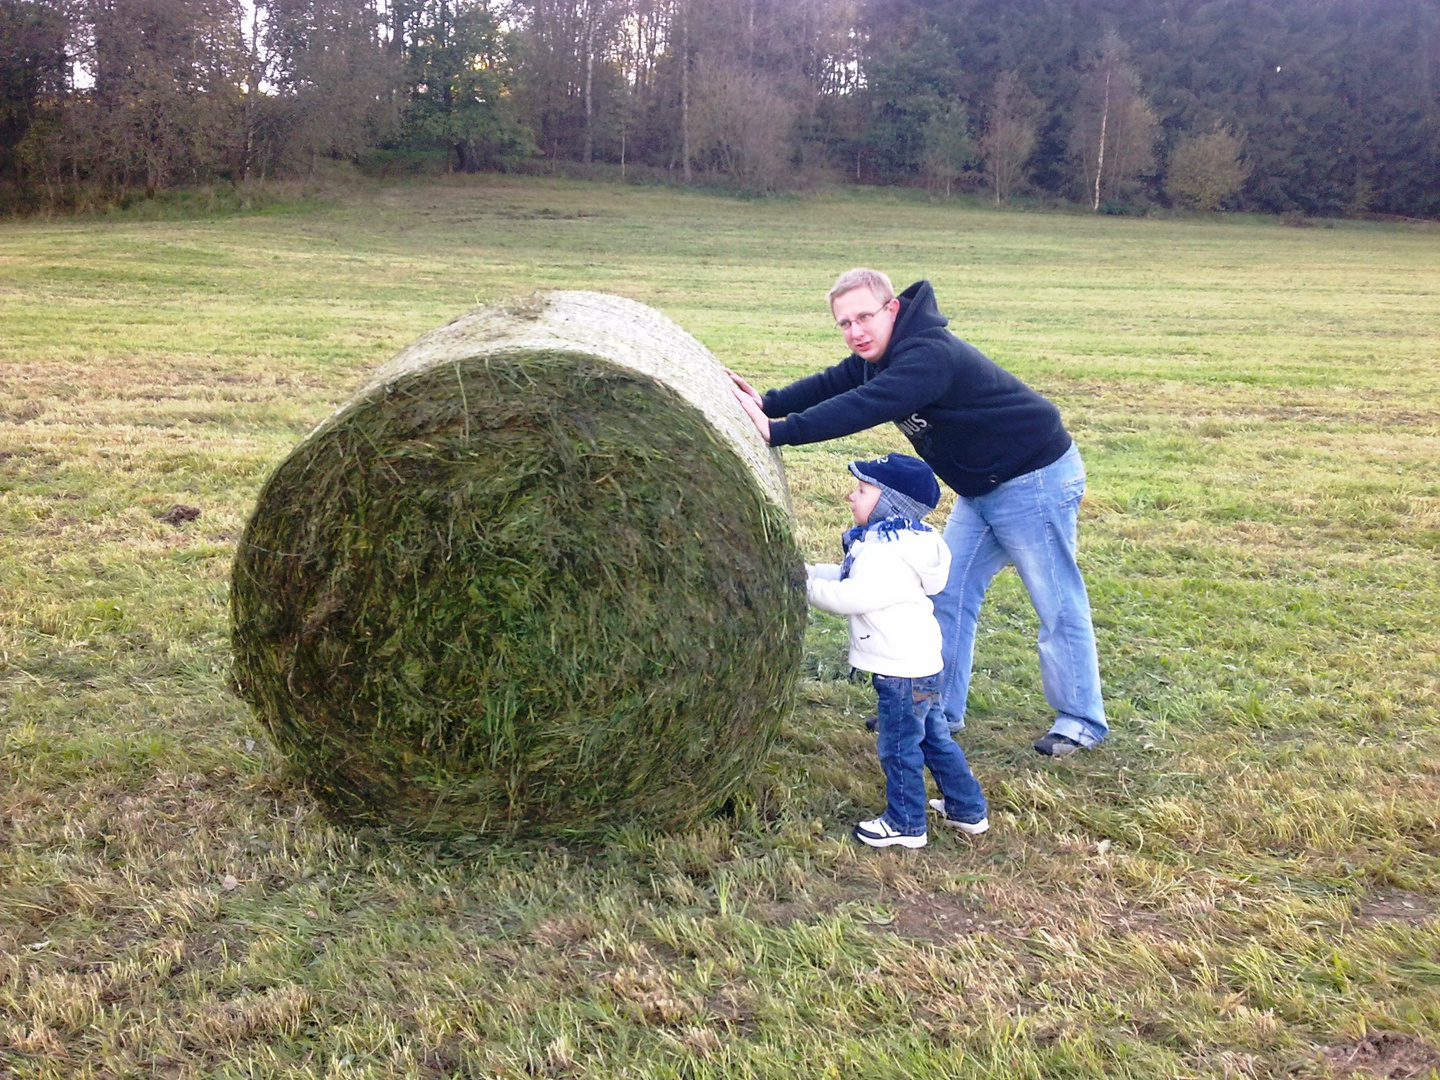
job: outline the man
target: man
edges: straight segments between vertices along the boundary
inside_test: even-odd
[[[963,728],[979,609],[992,578],[1005,564],[1015,564],[1040,619],[1038,651],[1045,697],[1056,713],[1051,729],[1033,744],[1041,754],[1060,756],[1098,745],[1107,733],[1088,595],[1076,561],[1077,516],[1085,485],[1084,465],[1054,405],[947,330],[928,281],[917,282],[897,297],[886,274],[859,268],[841,275],[826,298],[852,355],[833,367],[761,396],[733,371],[737,397],[766,441],[775,446],[808,444],[846,436],[884,422],[895,422],[920,456],[958,496],[942,535],[953,557],[946,587],[933,598],[943,638],[944,675],[941,688],[946,718],[954,731]]]

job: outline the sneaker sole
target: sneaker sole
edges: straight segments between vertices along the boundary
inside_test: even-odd
[[[942,823],[949,827],[955,828],[970,835],[978,835],[988,831],[989,827],[988,817],[974,823],[964,822],[950,818],[945,815],[943,799],[930,799],[929,806],[939,814]]]
[[[926,846],[928,839],[928,835],[911,836],[905,835],[886,837],[881,837],[863,833],[857,829],[852,832],[857,840],[873,848],[882,848],[890,846],[899,846],[911,849],[917,849]]]

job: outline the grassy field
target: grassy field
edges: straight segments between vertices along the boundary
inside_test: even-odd
[[[262,212],[189,221],[100,220],[0,224],[0,1075],[19,1077],[1221,1077],[1436,1076],[1440,1050],[1440,228],[1353,223],[1299,230],[1261,219],[1142,220],[992,211],[872,191],[770,202],[510,177],[351,189]],[[900,283],[929,276],[957,331],[1059,403],[1090,468],[1080,545],[1095,608],[1113,735],[1102,751],[1054,762],[1029,750],[1048,722],[1033,653],[1034,617],[1013,572],[998,578],[982,625],[965,747],[992,802],[993,830],[979,839],[937,834],[922,852],[861,850],[847,828],[883,805],[872,741],[861,728],[871,691],[845,681],[843,623],[813,619],[799,709],[737,813],[680,836],[628,831],[599,846],[418,844],[336,827],[319,814],[228,686],[227,580],[235,543],[263,478],[303,435],[399,346],[478,302],[555,286],[611,290],[660,307],[762,387],[815,369],[841,355],[822,297],[837,271],[878,264]],[[786,455],[802,545],[813,558],[835,557],[847,459],[904,446],[890,429]],[[200,508],[198,520],[167,523],[173,503]]]

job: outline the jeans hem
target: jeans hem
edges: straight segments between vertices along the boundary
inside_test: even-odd
[[[1093,748],[1099,745],[1105,738],[1105,733],[1097,737],[1093,732],[1092,727],[1084,722],[1074,718],[1057,716],[1053,722],[1050,732],[1070,739],[1087,748]]]

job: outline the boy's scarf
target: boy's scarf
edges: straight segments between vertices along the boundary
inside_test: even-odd
[[[902,514],[892,514],[882,519],[862,525],[857,525],[842,532],[842,549],[845,553],[841,565],[840,580],[847,579],[853,565],[853,557],[851,549],[855,542],[867,535],[872,535],[876,540],[891,541],[904,531],[926,532],[934,530],[922,521],[917,521]]]

